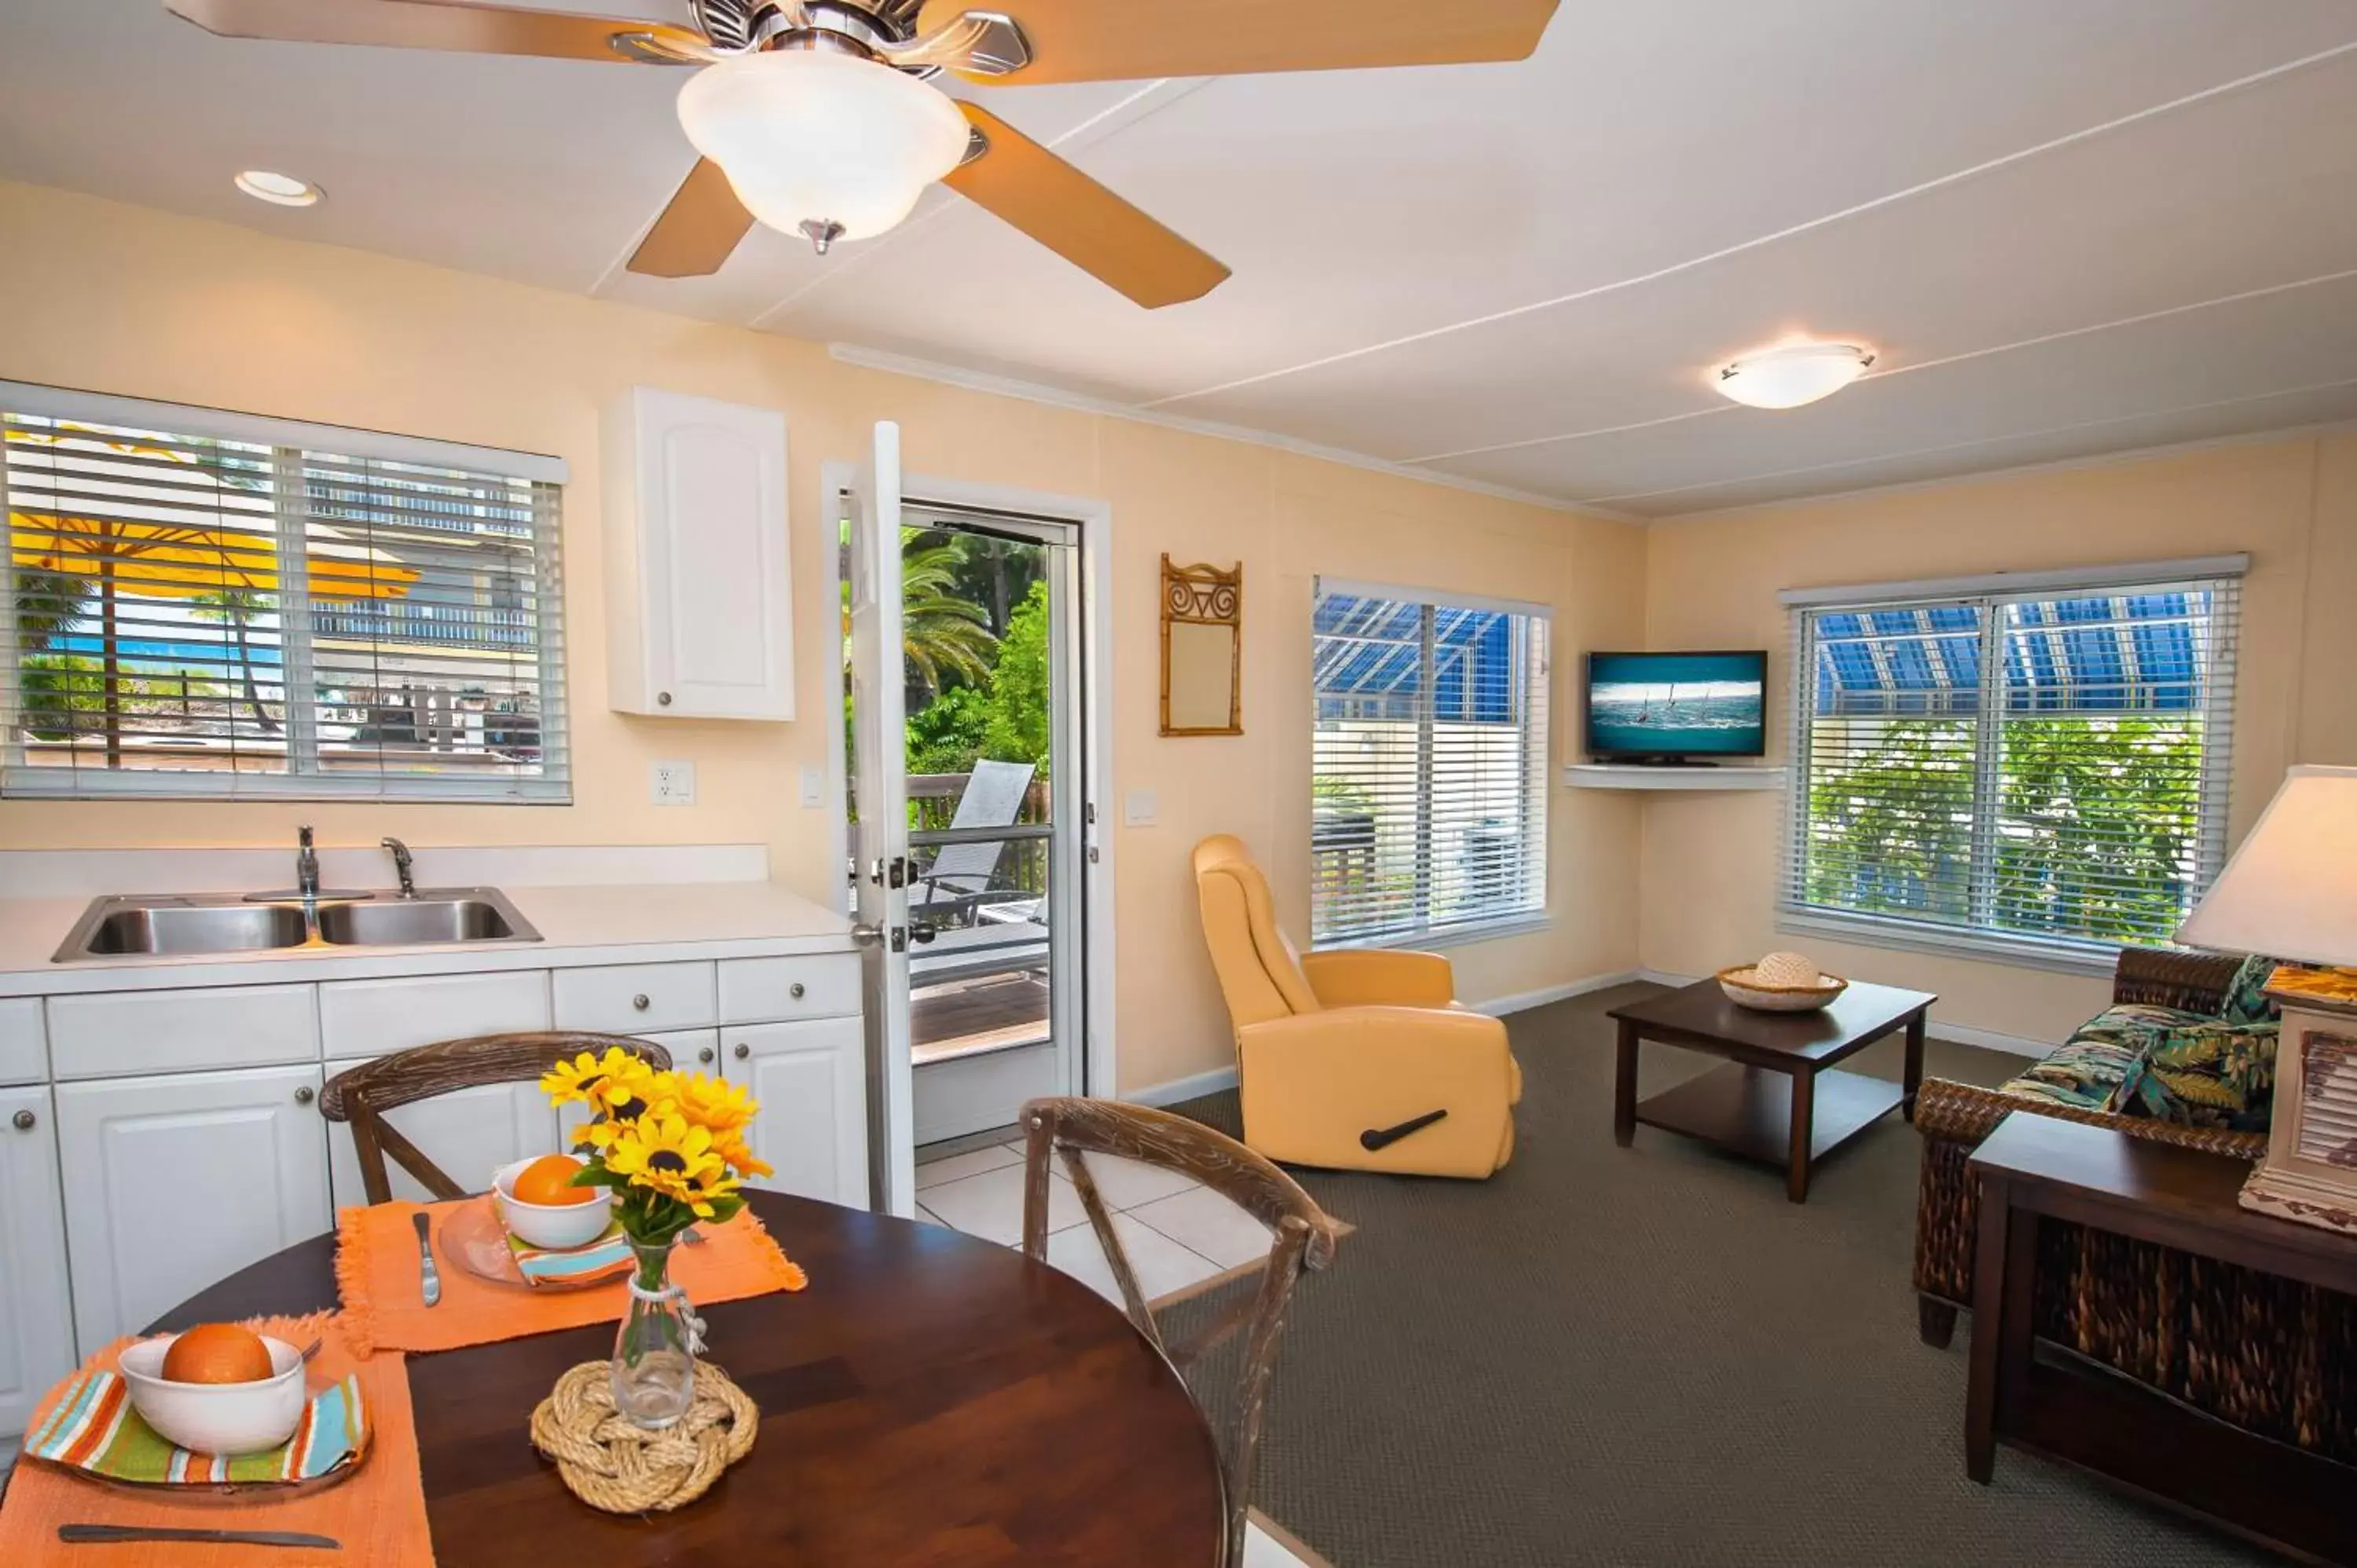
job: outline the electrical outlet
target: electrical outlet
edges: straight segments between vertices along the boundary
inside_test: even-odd
[[[655,761],[651,766],[651,799],[657,806],[694,806],[696,794],[694,763],[685,760]]]

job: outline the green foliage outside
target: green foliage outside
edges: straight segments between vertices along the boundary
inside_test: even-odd
[[[976,680],[943,688],[907,719],[907,765],[909,774],[967,773],[978,758],[1034,763],[1044,777],[1049,761],[1050,679],[1048,586],[1036,581],[1010,613],[1005,636],[997,640],[993,660]]]
[[[910,775],[969,772],[975,758],[981,755],[990,715],[988,695],[983,687],[956,685],[942,693],[930,704],[908,717],[906,767]]]
[[[2014,720],[2006,725],[1989,854],[1995,894],[1981,919],[1994,928],[2056,938],[2143,945],[2167,940],[2189,906],[2200,825],[2201,735],[2198,717],[2072,716]],[[1819,907],[1961,924],[1975,921],[1970,889],[1975,846],[1974,721],[1945,718],[1823,721],[1812,776],[1804,884],[1807,901]],[[1848,766],[1828,766],[1825,757],[1856,753]]]
[[[31,653],[21,656],[18,665],[24,730],[37,738],[52,742],[105,734],[106,725],[102,664],[97,659],[68,654]],[[222,693],[216,683],[188,671],[125,676],[119,681],[119,702],[123,715],[181,714],[192,703],[218,702]]]

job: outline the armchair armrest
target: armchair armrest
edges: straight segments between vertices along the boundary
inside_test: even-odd
[[[2223,1008],[2227,991],[2242,961],[2235,955],[2126,948],[2120,949],[2115,972],[2114,1003],[2168,1006],[2213,1015]]]
[[[1453,969],[1446,956],[1420,951],[1366,949],[1306,954],[1301,961],[1304,974],[1319,1002],[1328,1008],[1370,1006],[1446,1008],[1454,1003]]]
[[[1315,1165],[1412,1169],[1429,1174],[1487,1177],[1501,1162],[1517,1076],[1502,1021],[1469,1011],[1356,1005],[1249,1025],[1239,1033],[1240,1090],[1247,1144],[1272,1158]],[[1448,1113],[1389,1146],[1369,1149],[1362,1135],[1399,1127],[1438,1110]]]

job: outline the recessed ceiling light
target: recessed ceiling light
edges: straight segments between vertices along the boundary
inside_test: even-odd
[[[1857,380],[1877,360],[1874,351],[1853,344],[1803,342],[1786,344],[1734,360],[1712,374],[1711,384],[1729,400],[1760,409],[1790,409],[1824,399]]]
[[[234,183],[241,191],[255,199],[276,205],[297,208],[314,206],[322,199],[323,192],[317,186],[292,176],[266,170],[250,169],[236,174]]]

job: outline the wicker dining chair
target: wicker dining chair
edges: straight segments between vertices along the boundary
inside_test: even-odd
[[[1286,1314],[1302,1273],[1326,1270],[1335,1259],[1340,1228],[1290,1176],[1243,1144],[1194,1121],[1162,1111],[1098,1099],[1043,1098],[1027,1103],[1020,1117],[1028,1137],[1022,1251],[1034,1261],[1046,1262],[1051,1150],[1060,1153],[1121,1293],[1127,1316],[1140,1333],[1181,1372],[1249,1323],[1233,1408],[1222,1448],[1228,1518],[1225,1563],[1241,1564],[1250,1491],[1265,1402]],[[1241,1294],[1190,1337],[1175,1347],[1167,1342],[1146,1303],[1084,1157],[1090,1152],[1115,1155],[1186,1175],[1248,1212],[1274,1232],[1273,1245],[1256,1290]]]
[[[318,1103],[327,1121],[350,1124],[367,1203],[373,1205],[392,1200],[387,1155],[438,1199],[458,1199],[468,1194],[385,1119],[385,1113],[406,1104],[468,1088],[535,1080],[556,1064],[585,1053],[598,1057],[612,1047],[635,1055],[657,1070],[669,1070],[673,1061],[664,1047],[644,1039],[587,1032],[533,1031],[458,1038],[399,1051],[339,1074],[326,1083]]]

